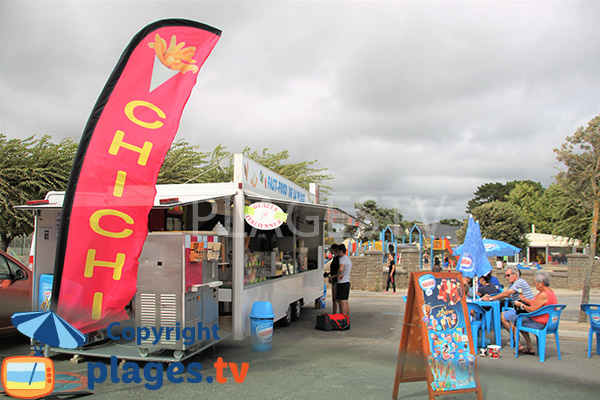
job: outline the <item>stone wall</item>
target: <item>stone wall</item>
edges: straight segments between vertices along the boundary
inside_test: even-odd
[[[350,256],[352,263],[351,279],[352,289],[359,290],[380,291],[384,289],[385,281],[382,282],[382,276],[385,275],[384,269],[387,267],[382,263],[383,255],[382,251],[374,250],[366,250],[362,256]]]
[[[418,249],[412,248],[402,248],[400,251],[401,256],[401,260],[399,266],[401,270],[409,272],[420,271],[420,253]]]
[[[387,279],[388,274],[387,263],[383,263],[383,252],[378,250],[366,250],[362,256],[350,256],[352,263],[352,270],[351,275],[352,289],[357,290],[382,291],[386,289]],[[401,250],[401,260],[396,269],[395,281],[397,289],[407,288],[409,273],[420,270],[419,259],[420,254],[418,250],[409,248]],[[328,284],[327,278],[324,282]]]
[[[590,256],[578,253],[567,255],[568,271],[568,288],[575,290],[582,289],[583,287],[585,269],[590,261]],[[594,288],[600,288],[600,262],[596,259],[592,267],[592,279],[591,286]]]
[[[376,250],[367,250],[362,256],[350,256],[353,265],[351,275],[352,289],[357,290],[380,291],[385,290],[388,276],[387,263],[383,263],[383,252]],[[579,291],[583,286],[584,269],[589,261],[589,255],[577,254],[567,254],[568,266],[560,266],[544,265],[544,270],[549,272],[551,280],[551,288],[566,288]],[[395,278],[396,284],[396,289],[407,289],[410,272],[420,271],[419,259],[420,255],[418,249],[408,248],[400,248],[401,260],[397,266]],[[600,262],[596,261],[593,266],[592,283],[592,288],[600,288]],[[534,274],[538,270],[521,270],[521,276],[533,287]],[[507,284],[501,272],[494,268],[493,273],[503,285]],[[329,285],[326,278],[324,282]]]
[[[569,275],[568,272],[556,271],[552,271],[548,270],[550,277],[551,288],[568,288],[568,279]],[[534,278],[535,274],[538,270],[521,270],[521,277],[526,280],[532,289],[535,295],[536,294],[534,282]],[[501,283],[503,282],[503,277],[497,276]],[[506,280],[504,280],[506,288]]]

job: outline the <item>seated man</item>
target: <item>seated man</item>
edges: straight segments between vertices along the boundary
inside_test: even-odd
[[[492,271],[490,271],[487,276],[489,277],[489,282],[497,287],[498,290],[499,288],[500,283],[499,281],[494,275],[493,277]]]
[[[481,297],[485,295],[494,295],[498,293],[498,290],[496,286],[490,282],[490,274],[486,275],[478,278],[478,286],[477,295]]]
[[[468,299],[469,296],[472,296],[472,291],[471,293],[472,287],[472,280],[473,278],[468,277],[464,275],[462,275],[463,288],[464,288],[465,295]]]
[[[521,294],[528,299],[533,299],[533,294],[529,285],[525,280],[520,277],[520,270],[514,267],[510,267],[505,270],[505,277],[511,286],[508,289],[493,296],[487,295],[483,296],[482,300],[486,301],[501,300],[507,298],[511,298],[511,305],[515,306],[513,302],[519,300],[519,295]],[[502,313],[501,318],[502,326],[510,333],[510,324],[516,321],[516,309],[511,309]]]

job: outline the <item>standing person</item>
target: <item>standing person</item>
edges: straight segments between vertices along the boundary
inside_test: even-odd
[[[383,292],[387,294],[389,290],[390,283],[392,284],[394,292],[394,294],[396,293],[395,276],[396,268],[395,257],[395,253],[391,252],[393,253],[389,253],[388,258],[388,272],[386,290]]]
[[[333,314],[337,313],[339,303],[336,298],[337,292],[337,277],[339,270],[339,263],[338,244],[332,244],[330,250],[332,257],[330,266],[329,283],[331,284],[332,300]]]
[[[352,263],[350,259],[346,254],[346,246],[343,244],[338,245],[339,265],[339,269],[337,277],[337,292],[336,299],[339,301],[341,313],[349,316],[350,310],[348,300],[350,288],[350,275],[352,267]]]
[[[449,267],[449,259],[450,258],[446,257],[445,256],[443,265],[444,269],[448,269]]]
[[[499,269],[503,269],[504,267],[503,261],[502,257],[498,256],[497,257],[496,264],[496,268]]]

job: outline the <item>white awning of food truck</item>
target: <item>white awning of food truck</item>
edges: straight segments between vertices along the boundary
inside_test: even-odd
[[[153,208],[159,209],[164,208],[169,208],[207,201],[228,198],[232,197],[236,192],[235,186],[230,183],[220,183],[216,184],[188,184],[156,185],[157,193],[154,200]],[[52,191],[47,194],[45,198],[48,202],[41,204],[31,204],[18,206],[14,208],[26,210],[61,209],[63,204],[65,192]]]

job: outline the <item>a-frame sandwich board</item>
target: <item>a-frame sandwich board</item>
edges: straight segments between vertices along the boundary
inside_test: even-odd
[[[472,345],[471,326],[464,291],[461,274],[457,272],[418,272],[410,274],[408,292],[397,362],[393,391],[393,400],[398,398],[399,383],[426,380],[430,400],[443,395],[475,392],[477,399],[482,400],[482,394],[476,362],[476,350]]]

